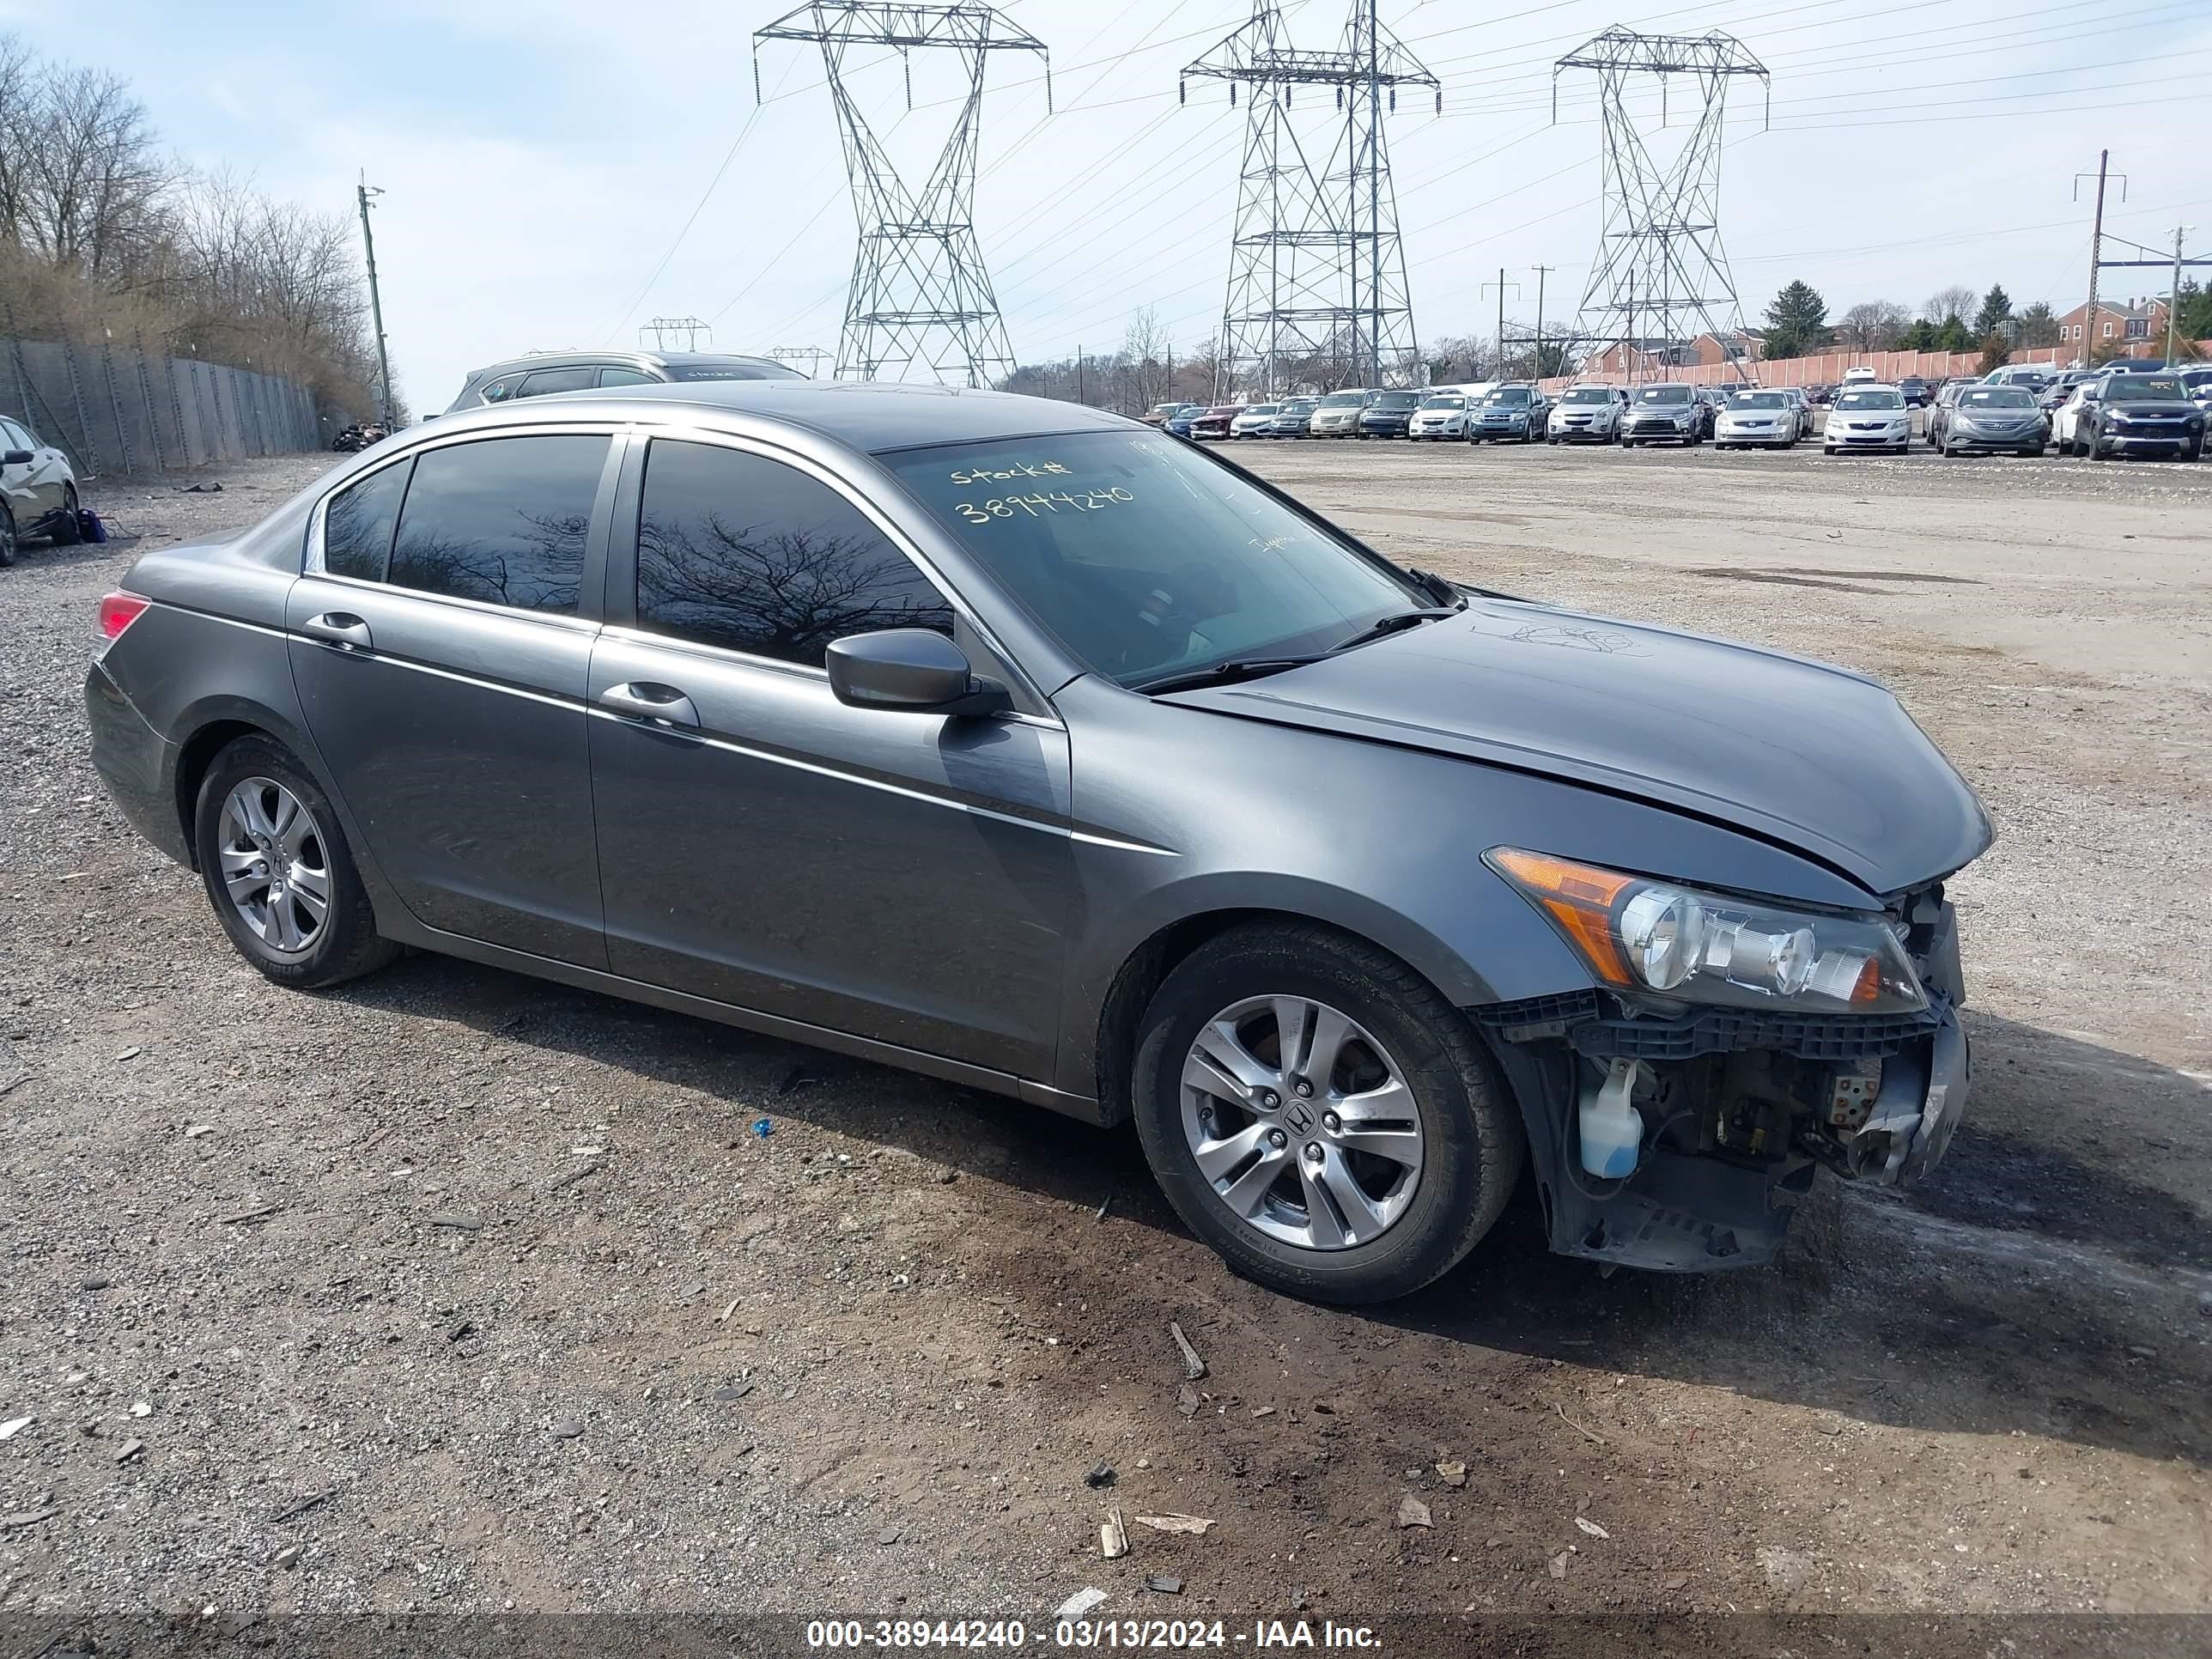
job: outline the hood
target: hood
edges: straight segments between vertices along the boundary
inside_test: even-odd
[[[1793,848],[1882,896],[1948,874],[1979,854],[1991,842],[1990,825],[1970,787],[1884,687],[1850,672],[1751,647],[1518,602],[1478,599],[1464,612],[1305,666],[1244,684],[1175,694],[1170,700],[1229,714],[1423,749],[1559,778],[1673,808]]]
[[[2181,416],[2200,412],[2198,404],[2187,398],[2144,400],[2106,398],[2102,404],[2107,410],[2118,415],[2145,415],[2166,417]]]

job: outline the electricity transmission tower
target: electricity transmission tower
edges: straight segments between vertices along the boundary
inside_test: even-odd
[[[807,363],[809,377],[819,378],[821,362],[832,359],[832,354],[816,345],[800,348],[787,347],[770,349],[764,355],[780,361]]]
[[[653,317],[638,329],[640,345],[645,345],[647,335],[652,336],[652,349],[657,351],[679,350],[696,351],[702,335],[710,348],[712,343],[712,331],[708,324],[697,317],[688,315],[681,318]]]
[[[1717,228],[1718,162],[1728,86],[1734,77],[1751,75],[1771,88],[1769,72],[1738,40],[1720,32],[1697,37],[1642,34],[1615,26],[1558,60],[1554,69],[1554,113],[1559,74],[1571,69],[1593,69],[1600,80],[1603,135],[1601,240],[1581,303],[1583,331],[1601,349],[1621,342],[1632,362],[1656,343],[1669,364],[1676,346],[1703,331],[1719,336],[1741,325],[1741,308]],[[1701,99],[1700,111],[1676,155],[1663,163],[1656,157],[1627,102],[1634,76],[1657,76],[1662,96],[1661,127],[1667,125],[1666,100],[1671,76],[1689,76]]]
[[[984,386],[1012,373],[1014,362],[972,222],[978,131],[987,61],[994,51],[1047,52],[1043,44],[988,4],[910,5],[860,0],[815,0],[755,32],[756,96],[759,100],[758,47],[765,40],[788,40],[818,44],[837,118],[859,226],[858,243],[836,371],[839,380],[904,379],[917,367],[931,378]],[[946,49],[958,54],[967,72],[968,89],[933,170],[918,192],[900,177],[858,106],[848,82],[848,56],[854,47],[895,48],[904,60],[915,49]],[[911,66],[908,62],[908,103],[912,108]]]
[[[1282,390],[1290,377],[1380,386],[1394,362],[1413,362],[1417,349],[1383,128],[1384,100],[1394,111],[1399,85],[1425,85],[1442,98],[1439,82],[1376,17],[1376,0],[1356,0],[1338,52],[1304,52],[1292,47],[1276,0],[1255,0],[1250,21],[1185,69],[1182,76],[1227,80],[1233,106],[1240,82],[1250,90],[1219,361],[1221,389]],[[1293,88],[1301,85],[1332,86],[1342,122],[1329,162],[1317,175],[1291,120]]]

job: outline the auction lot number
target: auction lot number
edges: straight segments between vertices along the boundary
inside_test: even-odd
[[[835,1650],[953,1648],[1022,1648],[1031,1634],[1018,1620],[817,1620],[808,1623],[805,1634],[810,1648]],[[1066,1650],[1168,1650],[1224,1646],[1226,1639],[1221,1620],[1062,1620],[1053,1627],[1052,1644]]]

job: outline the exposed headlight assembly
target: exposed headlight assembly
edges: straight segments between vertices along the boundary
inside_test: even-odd
[[[1604,983],[1619,989],[1731,1006],[1872,1014],[1919,1011],[1926,997],[1899,939],[1882,917],[1797,912],[1757,901],[1662,883],[1510,847],[1486,852],[1484,860],[1535,906]]]

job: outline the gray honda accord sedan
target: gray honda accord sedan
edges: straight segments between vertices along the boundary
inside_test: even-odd
[[[106,600],[87,691],[98,769],[137,827],[199,875],[232,944],[280,986],[332,986],[416,946],[908,1066],[1136,1133],[1173,1206],[1236,1269],[1292,1294],[1351,1304],[1402,1295],[1443,1273],[1484,1236],[1527,1169],[1556,1249],[1605,1263],[1691,1271],[1768,1260],[1817,1172],[1895,1183],[1940,1158],[1963,1109],[1967,1064],[1949,877],[1991,839],[1976,797],[1887,690],[1853,672],[1662,628],[1580,615],[1401,569],[1233,463],[1103,411],[999,393],[793,381],[627,388],[452,416],[348,461],[240,537],[148,553]]]

